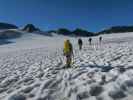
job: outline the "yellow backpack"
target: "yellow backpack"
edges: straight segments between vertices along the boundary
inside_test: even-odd
[[[71,48],[70,45],[69,40],[65,40],[64,43],[64,50],[63,50],[65,55],[66,54],[67,54],[71,52],[70,49]]]

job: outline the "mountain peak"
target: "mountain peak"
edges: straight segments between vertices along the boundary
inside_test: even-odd
[[[27,32],[32,32],[40,30],[33,25],[33,24],[28,24],[22,29]]]

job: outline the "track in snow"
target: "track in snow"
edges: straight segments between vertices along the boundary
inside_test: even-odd
[[[88,46],[86,43],[82,51],[80,53],[76,48],[75,51],[74,65],[77,68],[62,69],[64,62],[64,57],[62,56],[61,49],[54,51],[56,52],[51,52],[44,48],[40,48],[18,51],[12,51],[7,53],[1,54],[0,59],[0,100],[21,100],[19,99],[26,100],[115,100],[119,99],[123,100],[129,97],[131,98],[133,94],[133,55],[133,49],[132,41],[128,41],[120,43],[118,39],[117,41],[113,42],[109,42],[105,44],[99,45]],[[20,98],[18,99],[11,99],[13,98]]]

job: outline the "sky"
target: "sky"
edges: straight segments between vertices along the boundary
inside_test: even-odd
[[[20,27],[24,27],[25,24],[31,23],[35,25],[41,29],[45,31],[46,30],[52,30],[60,28],[67,28],[71,30],[73,30],[76,28],[81,28],[85,29],[89,31],[96,32],[100,31],[103,29],[118,25],[133,25],[133,0],[0,0],[0,22],[5,22],[9,23],[14,24]]]

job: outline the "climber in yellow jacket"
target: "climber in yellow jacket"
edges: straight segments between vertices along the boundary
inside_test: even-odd
[[[66,58],[66,67],[71,67],[72,59],[73,53],[73,49],[72,45],[69,40],[65,40],[64,43],[64,50],[63,48],[64,55]]]

